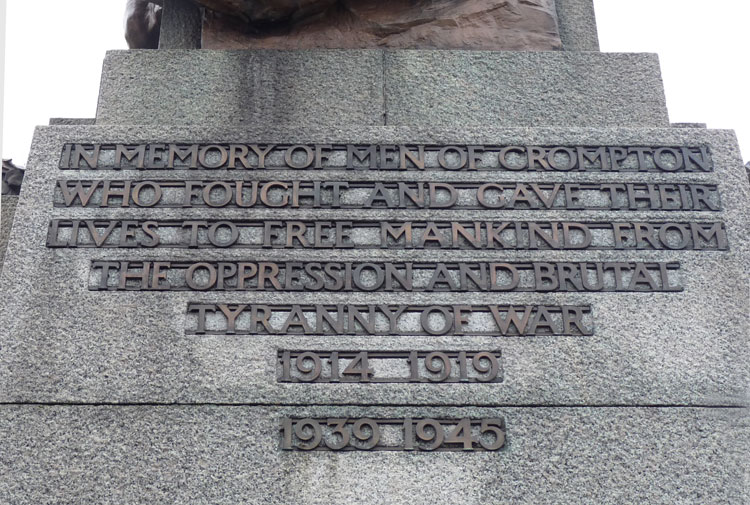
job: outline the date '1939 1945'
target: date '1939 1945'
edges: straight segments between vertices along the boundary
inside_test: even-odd
[[[284,418],[281,423],[281,446],[282,450],[317,451],[350,451],[367,450],[390,451],[497,451],[505,445],[505,423],[503,418],[475,419],[464,418],[458,419],[408,418],[398,419],[345,418],[303,419]]]

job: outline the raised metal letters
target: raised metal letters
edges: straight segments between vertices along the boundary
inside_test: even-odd
[[[344,390],[393,387],[379,384],[471,384],[466,388],[498,387],[504,380],[503,356],[499,350],[444,350],[445,338],[435,339],[437,349],[413,349],[408,337],[586,337],[595,334],[592,306],[515,302],[513,296],[482,295],[494,303],[417,305],[376,303],[260,304],[256,293],[294,292],[307,293],[585,293],[577,299],[595,298],[587,293],[672,293],[682,291],[686,274],[676,261],[638,260],[608,261],[605,254],[576,255],[575,261],[559,261],[562,255],[539,252],[536,259],[499,251],[724,251],[729,249],[726,225],[711,214],[723,210],[717,185],[700,177],[715,170],[708,146],[498,145],[250,143],[70,143],[63,146],[59,168],[68,172],[54,186],[54,212],[75,208],[75,217],[50,220],[47,241],[48,248],[131,249],[171,248],[180,250],[243,249],[261,251],[247,256],[185,253],[175,262],[171,254],[106,255],[91,260],[88,288],[93,291],[144,291],[193,292],[185,313],[185,338],[200,341],[207,335],[282,336],[301,345],[276,349],[275,386]],[[368,418],[286,418],[279,420],[282,451],[497,451],[504,447],[506,432],[504,419]],[[308,347],[308,335],[329,343],[336,336],[365,336],[369,346],[377,346],[378,337],[401,337],[405,345],[398,350],[344,349]],[[618,211],[617,220],[578,219],[575,211]],[[373,259],[341,260],[335,252],[347,249],[369,249]],[[280,260],[279,250],[331,250],[302,256],[304,261]],[[586,173],[587,181],[549,178],[548,174]],[[109,170],[121,178],[86,177],[82,171]],[[474,220],[450,220],[456,210],[476,211]],[[170,208],[189,210],[190,219],[156,219],[149,216],[181,216]],[[520,211],[536,211],[543,220],[514,220]],[[660,211],[660,220],[644,220],[637,212]],[[687,218],[671,217],[680,212],[705,213]],[[484,251],[479,262],[463,251]],[[193,171],[179,177],[159,171]],[[427,251],[438,251],[439,261],[430,261]],[[414,262],[404,250],[421,251]],[[231,210],[232,219],[223,219],[222,210]],[[530,182],[522,172],[538,172]],[[390,173],[355,176],[370,171]],[[649,180],[639,174],[660,174]]]
[[[280,425],[282,450],[314,451],[355,451],[359,450],[394,451],[497,451],[505,445],[506,437],[505,421],[501,418],[483,419],[437,419],[423,418],[379,419],[361,418],[357,419],[341,418],[325,418],[321,419],[303,418],[283,418]]]
[[[163,170],[167,169],[238,170],[276,169],[293,170],[321,169],[330,170],[441,170],[445,171],[478,170],[567,172],[572,171],[701,172],[711,172],[713,167],[708,148],[703,146],[533,146],[465,145],[408,145],[296,144],[166,144],[153,143],[133,145],[111,144],[66,144],[63,149],[59,168],[67,169]]]
[[[54,201],[57,207],[131,208],[242,208],[379,209],[386,208],[446,210],[450,209],[473,210],[617,210],[720,211],[721,207],[716,185],[691,183],[663,183],[655,184],[628,182],[582,183],[506,182],[366,182],[344,181],[297,181],[199,180],[177,181],[154,180],[58,180]]]
[[[674,272],[679,269],[679,263],[609,262],[466,262],[456,263],[434,262],[334,262],[214,261],[178,262],[158,261],[92,261],[94,283],[88,287],[92,290],[142,291],[253,291],[412,292],[470,291],[491,292],[666,292],[682,291],[682,287],[674,278]]]
[[[47,247],[145,248],[164,247],[180,248],[317,249],[379,248],[412,249],[538,250],[545,249],[570,250],[641,250],[727,250],[728,244],[724,222],[656,222],[622,221],[615,222],[535,221],[316,221],[278,220],[252,221],[238,220],[193,220],[187,221],[147,220],[55,219],[49,223]]]
[[[305,383],[445,383],[493,383],[502,382],[502,364],[500,351],[303,351],[286,351],[278,351],[279,374],[277,378],[278,382]]]
[[[374,304],[366,305],[338,304],[289,305],[189,303],[187,313],[187,334],[286,335],[318,335],[427,336],[457,335],[498,336],[523,336],[546,335],[585,336],[594,334],[590,306],[502,305],[434,305],[430,306]]]

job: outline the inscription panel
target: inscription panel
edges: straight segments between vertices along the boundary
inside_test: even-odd
[[[194,212],[246,209],[323,210],[422,210],[426,212],[483,211],[494,217],[498,211],[623,212],[659,211],[717,213],[723,211],[718,184],[699,180],[650,182],[643,176],[713,173],[713,156],[708,146],[405,144],[214,143],[65,144],[58,167],[63,170],[147,171],[152,170],[213,170],[355,171],[392,171],[405,174],[400,181],[341,179],[301,180],[289,175],[261,180],[197,178],[185,180],[153,178],[57,179],[53,204],[56,209],[138,209],[137,219],[51,219],[46,246],[64,249],[253,249],[257,250],[312,249],[458,250],[661,251],[728,251],[726,224],[719,220],[644,221],[638,220],[412,220],[158,219],[143,215],[153,209],[182,209]],[[88,286],[91,291],[245,292],[252,293],[428,293],[472,292],[567,293],[682,293],[684,275],[679,262],[603,261],[385,261],[277,261],[271,252],[266,259],[173,261],[168,254],[159,259],[91,259]],[[470,305],[352,304],[259,304],[250,299],[245,303],[188,302],[185,334],[199,336],[424,336],[594,336],[593,310],[589,305],[501,304]],[[282,383],[340,384],[385,383],[500,383],[504,378],[500,351],[410,350],[406,339],[404,351],[346,351],[278,350],[276,380]],[[464,171],[575,173],[626,173],[628,180],[528,181],[489,177],[482,181],[451,180],[450,174]],[[330,450],[324,431],[331,426],[326,420],[285,420],[284,449]],[[409,180],[419,171],[445,172],[440,181]],[[334,451],[343,448],[343,421],[331,443]],[[362,449],[355,444],[345,450]]]
[[[623,130],[607,136],[593,131],[499,130],[497,136],[466,132],[464,141],[445,131],[410,139],[375,129],[349,136],[352,143],[321,142],[324,137],[289,131],[288,138],[238,132],[220,137],[238,142],[196,140],[196,131],[143,130],[140,143],[111,142],[97,127],[75,136],[54,128],[41,134],[54,137],[53,156],[46,154],[44,174],[28,174],[47,225],[24,250],[48,243],[30,262],[53,265],[40,277],[28,272],[29,282],[61,297],[74,311],[59,314],[59,328],[40,307],[29,309],[28,323],[40,336],[51,326],[74,339],[52,348],[37,340],[2,347],[12,354],[7,364],[30,371],[25,382],[9,385],[41,391],[56,402],[88,390],[91,398],[141,402],[156,397],[178,402],[188,398],[234,402],[271,401],[275,394],[294,405],[348,401],[369,406],[390,401],[445,404],[564,404],[648,401],[691,404],[732,388],[725,374],[739,375],[732,364],[717,370],[711,356],[742,356],[737,331],[721,329],[740,315],[741,307],[724,307],[720,299],[741,276],[724,268],[747,251],[736,221],[739,188],[730,174],[731,152],[719,148],[717,132]],[[503,337],[497,377],[485,382],[466,356],[467,381],[462,381],[460,352],[494,352]],[[52,387],[31,356],[54,363],[60,387]],[[450,364],[450,376],[440,382],[443,355],[433,356],[427,369],[424,353],[444,353]],[[308,356],[289,354],[288,381],[281,382],[283,350]],[[412,378],[409,358],[417,351],[420,372]],[[330,366],[337,351],[340,382]],[[351,363],[365,351],[369,366]],[[152,369],[147,381],[135,369]],[[150,325],[142,329],[129,322],[143,320]],[[113,358],[124,354],[133,357],[126,363]],[[591,383],[579,380],[582,375],[596,375]],[[117,140],[133,138],[125,128]]]

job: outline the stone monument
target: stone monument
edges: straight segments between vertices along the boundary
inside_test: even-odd
[[[489,31],[463,49],[452,44],[469,33],[445,12],[489,4],[438,0],[440,23],[428,50],[410,28],[375,39],[372,3],[341,0],[313,13],[280,15],[283,27],[220,7],[220,2],[161,2],[158,50],[111,51],[105,58],[95,121],[57,121],[36,131],[1,277],[3,323],[0,333],[0,503],[380,504],[487,503],[739,504],[748,502],[748,318],[750,189],[733,132],[670,124],[656,55],[599,53],[591,0],[500,2],[518,13],[530,45],[521,47]],[[267,49],[336,44],[331,27],[362,34],[348,49]],[[345,8],[364,10],[348,24],[334,24]],[[233,49],[206,49],[220,42]]]
[[[2,188],[0,204],[0,269],[2,269],[9,236],[24,174],[23,168],[18,166],[13,163],[12,159],[2,159]]]

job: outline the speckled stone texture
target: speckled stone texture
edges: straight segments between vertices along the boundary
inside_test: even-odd
[[[537,505],[542,504],[580,504],[719,505],[748,503],[747,464],[750,419],[741,409],[665,408],[363,408],[320,406],[299,408],[192,406],[139,407],[135,406],[4,406],[0,410],[0,502],[19,505],[47,503],[108,504],[314,504],[431,505],[436,503]],[[282,416],[349,417],[364,415],[375,417],[505,417],[507,429],[507,446],[498,452],[380,453],[281,452],[279,423]]]
[[[378,51],[317,51],[313,52],[143,50],[139,51],[110,51],[105,58],[97,112],[97,124],[176,124],[251,125],[275,123],[297,125],[360,125],[369,126],[382,124],[383,110],[383,82],[382,53]]]
[[[10,233],[12,226],[15,211],[18,201],[18,196],[5,195],[0,202],[0,270],[2,270]]]
[[[519,129],[355,128],[304,130],[283,130],[141,127],[42,127],[37,132],[16,220],[27,225],[14,229],[2,281],[4,292],[14,294],[1,302],[6,323],[0,332],[0,402],[36,402],[325,403],[370,405],[400,403],[443,405],[662,405],[743,406],[748,404],[748,263],[750,246],[746,231],[750,192],[733,132],[699,129]],[[530,251],[359,249],[334,251],[336,260],[467,261],[679,261],[682,293],[469,293],[201,292],[89,292],[90,261],[159,259],[206,260],[232,259],[329,260],[331,250],[318,250],[56,249],[44,248],[50,218],[185,219],[201,217],[251,219],[341,219],[341,212],[326,210],[260,209],[138,209],[52,208],[53,192],[56,179],[121,178],[185,179],[185,171],[61,171],[57,167],[64,142],[250,142],[259,140],[288,143],[403,143],[537,145],[708,145],[716,171],[712,173],[575,173],[312,171],[189,171],[194,179],[406,180],[513,181],[688,181],[718,184],[723,211],[717,212],[635,211],[433,211],[436,219],[543,219],[677,221],[725,221],[729,245],[728,251]],[[214,303],[385,303],[436,304],[531,303],[591,305],[594,319],[593,337],[425,337],[203,336],[186,334],[188,302]],[[275,360],[277,348],[443,350],[501,348],[506,379],[501,384],[467,384],[446,386],[430,384],[277,384]],[[425,219],[417,210],[346,210],[346,219]]]
[[[622,125],[667,127],[669,123],[657,56],[653,54],[638,54],[554,52],[510,53],[506,52],[414,51],[392,51],[386,53],[386,125],[436,125],[448,127],[455,125],[536,126],[615,126]]]
[[[95,118],[50,118],[49,123],[50,126],[70,126],[91,125],[95,125]]]
[[[749,501],[747,456],[750,451],[748,311],[750,243],[746,235],[750,190],[733,132],[685,128],[560,128],[436,127],[240,128],[208,126],[49,126],[36,130],[16,220],[0,282],[0,495],[0,503],[152,504],[157,503],[236,504],[423,504],[452,501],[470,504],[741,504]],[[178,180],[190,179],[398,181],[690,182],[716,184],[721,195],[720,212],[647,211],[432,210],[430,219],[467,220],[725,221],[730,249],[724,251],[457,251],[373,249],[325,250],[54,249],[45,247],[49,219],[191,219],[342,219],[342,211],[278,209],[110,209],[53,207],[57,179],[141,179]],[[679,261],[679,293],[490,293],[90,292],[91,260],[235,260],[245,259],[395,261]],[[99,143],[228,142],[509,145],[707,146],[716,171],[710,173],[411,171],[121,170],[59,170],[60,153],[68,142]],[[593,335],[584,337],[230,336],[189,334],[186,307],[195,301],[236,303],[543,304],[591,305],[594,319]],[[508,444],[499,452],[373,453],[288,452],[280,450],[280,420],[285,416],[327,418],[505,418]],[[295,384],[277,382],[277,350],[501,350],[504,381],[490,384]],[[344,219],[426,219],[424,210],[346,210]]]
[[[543,52],[329,50],[299,51],[216,51],[146,51],[109,51],[105,60],[97,113],[97,124],[118,124],[283,125],[294,127],[388,126],[544,126],[585,127],[626,125],[657,127],[669,127],[666,105],[656,54]]]
[[[599,51],[599,44],[593,0],[556,0],[559,32],[564,51]]]

